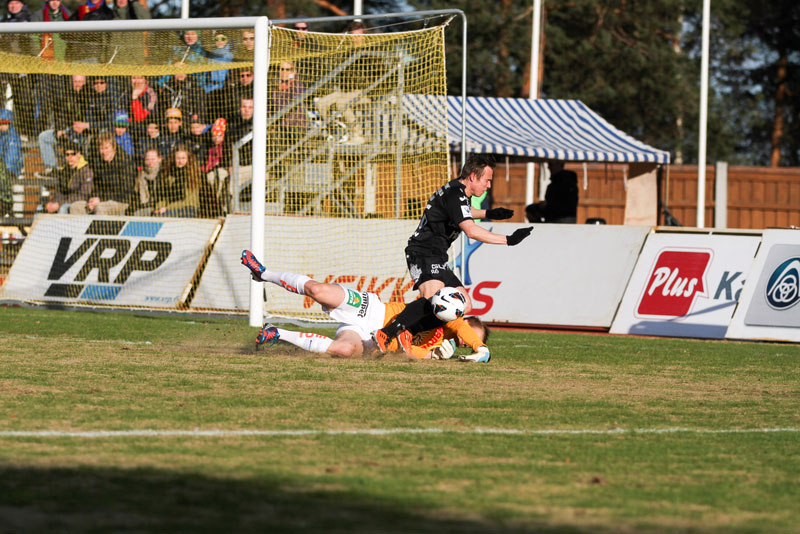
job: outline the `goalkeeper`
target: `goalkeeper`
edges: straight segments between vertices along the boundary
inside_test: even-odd
[[[434,193],[426,206],[418,227],[409,239],[405,252],[410,275],[414,282],[414,288],[419,290],[421,298],[411,303],[388,324],[373,334],[374,341],[381,351],[387,350],[389,342],[396,337],[405,351],[410,354],[411,347],[407,343],[409,335],[439,327],[443,324],[434,314],[430,299],[442,287],[455,287],[464,295],[466,302],[465,314],[471,310],[472,303],[462,283],[448,265],[448,249],[462,231],[470,238],[488,244],[504,244],[513,247],[530,235],[533,227],[519,228],[509,236],[494,233],[477,225],[473,220],[485,218],[496,220],[508,219],[513,216],[514,211],[503,208],[484,210],[472,208],[470,204],[470,196],[480,196],[492,186],[494,160],[489,156],[470,154],[458,178],[450,181]]]
[[[242,264],[250,269],[253,279],[273,283],[291,292],[310,297],[321,305],[324,311],[340,324],[334,339],[318,334],[288,330],[265,323],[256,340],[258,344],[273,344],[281,339],[308,351],[342,357],[360,356],[376,349],[370,333],[389,322],[407,306],[403,303],[383,303],[377,294],[357,291],[337,284],[321,283],[301,274],[268,271],[249,250],[244,250],[241,257]],[[410,348],[406,353],[415,359],[451,359],[457,346],[470,346],[475,353],[458,358],[463,361],[488,362],[491,357],[485,342],[488,337],[489,331],[478,318],[470,317],[465,320],[460,318],[427,332],[422,332],[412,339],[408,331],[403,334],[410,336],[405,342]],[[393,339],[386,350],[397,351],[400,347]]]

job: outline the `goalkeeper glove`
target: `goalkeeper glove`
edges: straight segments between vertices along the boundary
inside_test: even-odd
[[[507,246],[514,246],[518,244],[532,233],[533,226],[530,227],[517,229],[511,235],[507,236]]]
[[[476,352],[472,354],[464,356],[460,356],[457,360],[467,362],[488,363],[491,358],[490,353],[488,347],[484,346],[480,346]]]
[[[502,207],[495,208],[486,210],[486,218],[493,220],[501,220],[508,219],[512,217],[515,211]]]
[[[438,360],[447,360],[452,358],[454,354],[456,347],[456,342],[452,339],[444,339],[441,346],[440,346],[431,351],[431,359]]]

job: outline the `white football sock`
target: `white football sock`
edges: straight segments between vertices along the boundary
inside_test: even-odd
[[[304,290],[304,284],[311,280],[311,278],[305,275],[285,272],[284,273],[280,273],[269,271],[265,271],[261,275],[261,280],[281,286],[288,291],[302,295],[305,295]]]
[[[333,339],[319,334],[289,330],[278,328],[280,339],[307,351],[317,353],[326,353],[328,348],[332,344]]]

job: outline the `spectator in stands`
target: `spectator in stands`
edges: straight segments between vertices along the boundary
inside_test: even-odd
[[[255,36],[255,31],[248,29],[242,29],[240,35],[240,41],[237,45],[234,54],[235,59],[239,61],[252,61],[254,56]]]
[[[202,161],[211,142],[211,125],[206,123],[204,119],[197,113],[193,113],[190,118],[189,134],[186,141],[187,146],[198,161]]]
[[[302,159],[301,146],[297,146],[307,129],[307,116],[303,97],[304,89],[298,81],[293,62],[283,60],[279,65],[279,77],[276,88],[270,93],[269,108],[269,132],[270,146],[274,151],[272,155],[276,161],[272,175],[279,179],[285,175],[294,162]]]
[[[166,130],[162,132],[159,138],[159,149],[163,157],[169,157],[174,151],[177,146],[186,144],[186,137],[183,130],[183,124],[182,113],[179,108],[169,108],[166,112],[166,120],[167,126]]]
[[[31,13],[22,0],[9,0],[7,3],[7,11],[5,16],[3,17],[2,22],[29,22],[33,19]],[[21,34],[13,36],[11,40],[4,40],[4,45],[11,47],[4,51],[16,53],[21,53],[25,54],[30,52],[30,39],[28,35]]]
[[[216,63],[230,63],[233,59],[233,55],[227,35],[221,32],[214,34],[214,49],[207,53],[209,60]],[[209,72],[206,85],[204,87],[206,94],[222,89],[225,85],[228,74],[228,69],[220,69]]]
[[[253,83],[254,79],[252,67],[245,67],[237,70],[232,70],[225,87],[208,95],[215,100],[208,106],[216,116],[225,118],[229,122],[234,120],[239,111],[240,102],[243,97],[253,98]]]
[[[249,183],[252,178],[252,139],[242,145],[238,150],[239,160],[237,168],[232,169],[232,176],[238,176],[235,186],[237,191],[241,190],[240,199],[246,201],[250,200],[251,196],[250,187],[244,188]],[[252,97],[242,97],[240,100],[239,113],[231,123],[230,121],[228,130],[231,144],[237,143],[247,135],[252,133],[253,123],[254,102]]]
[[[8,73],[4,73],[0,78],[3,82],[2,87],[6,83],[10,84],[14,105],[16,130],[26,137],[37,134],[34,128],[35,98],[34,99],[35,77],[31,75]],[[30,34],[2,34],[0,38],[0,48],[5,52],[24,55],[32,55],[36,49],[35,36]],[[7,13],[1,22],[28,22],[32,20],[32,16],[26,5],[21,0],[10,0],[7,4]]]
[[[138,156],[143,156],[148,150],[153,149],[160,150],[160,144],[161,140],[160,135],[160,125],[154,120],[148,120],[144,136],[138,139],[133,139],[137,148],[136,152]],[[151,119],[155,119],[155,117],[151,117]]]
[[[126,212],[127,215],[144,216],[153,214],[155,202],[154,198],[154,194],[162,169],[162,158],[157,148],[151,148],[145,151],[144,160],[144,167],[139,167],[135,185],[135,193],[129,206]]]
[[[39,133],[38,140],[42,161],[45,167],[45,171],[41,175],[47,176],[60,165],[56,151],[57,141],[64,138],[69,138],[82,144],[82,153],[87,153],[88,144],[91,139],[88,132],[88,90],[86,86],[86,76],[80,75],[74,75],[70,77],[71,83],[67,88],[53,93],[53,98],[58,98],[53,107],[54,117],[54,127]],[[60,77],[53,82],[61,82]]]
[[[72,213],[72,204],[77,203],[84,205],[88,204],[93,190],[93,170],[88,164],[82,153],[83,148],[80,144],[62,139],[59,144],[67,164],[55,171],[54,176],[57,180],[57,184],[52,190],[53,194],[45,205],[45,212],[50,213]]]
[[[551,180],[546,190],[544,201],[526,206],[526,216],[529,222],[561,223],[565,224],[576,223],[577,209],[579,198],[579,192],[577,182],[577,173],[564,169],[564,162],[552,160],[548,162],[551,173]]]
[[[0,109],[0,218],[12,212],[13,202],[12,187],[11,183],[14,178],[18,177],[22,170],[23,160],[20,148],[21,141],[12,123],[12,113],[5,109]]]
[[[292,35],[293,40],[291,56],[298,58],[295,61],[295,67],[299,77],[303,82],[320,77],[324,74],[319,71],[319,58],[320,46],[314,35],[310,35],[308,23],[304,21],[294,22],[294,30],[297,30]]]
[[[135,170],[132,160],[125,152],[118,147],[112,132],[103,132],[98,138],[98,145],[99,157],[92,159],[91,163],[94,174],[94,182],[93,193],[87,202],[74,202],[70,208],[70,213],[105,215],[123,215],[131,201],[135,186]]]
[[[68,9],[64,7],[61,0],[47,0],[41,10],[35,12],[32,16],[32,22],[63,22],[68,20],[71,14]],[[39,45],[41,57],[45,59],[56,59],[62,62],[65,57],[66,47],[66,43],[60,34],[42,34]]]
[[[141,75],[133,75],[131,78],[131,85],[127,90],[124,100],[130,102],[131,107],[129,115],[131,119],[131,129],[132,135],[136,138],[144,134],[144,128],[150,114],[155,112],[158,99],[155,90],[149,86],[146,77]]]
[[[6,109],[0,109],[0,157],[10,175],[15,178],[21,174],[24,164],[22,153],[20,148],[21,142],[20,138],[13,125],[13,119],[12,112]]]
[[[139,20],[150,19],[151,15],[147,7],[136,0],[114,0],[114,7],[112,8],[114,20]]]
[[[157,116],[164,118],[167,108],[178,108],[188,115],[192,113],[204,114],[206,106],[206,96],[204,91],[197,83],[195,78],[185,73],[181,73],[173,75],[166,75],[159,78],[155,84],[158,98]]]
[[[178,145],[170,157],[166,171],[156,183],[154,194],[155,204],[154,215],[172,217],[197,217],[200,204],[199,195],[201,176],[200,168],[190,151],[183,145]]]
[[[127,113],[123,111],[118,111],[114,117],[113,125],[116,143],[121,148],[131,157],[135,156],[134,144],[133,140],[128,131],[130,125],[130,121]]]
[[[226,118],[217,118],[211,128],[211,144],[204,155],[205,161],[201,168],[206,178],[201,189],[200,216],[205,218],[218,217],[227,212],[229,201],[229,173],[226,168],[229,160],[229,147],[225,137],[227,126]]]
[[[202,45],[199,34],[194,30],[187,30],[181,34],[181,43],[172,48],[172,56],[171,63],[207,63],[208,59],[208,55]],[[204,88],[207,82],[208,76],[207,72],[190,74],[189,76],[194,79],[198,87]]]
[[[123,104],[122,99],[118,93],[110,87],[109,78],[105,76],[96,76],[91,80],[92,90],[89,96],[87,105],[88,115],[88,126],[92,133],[96,135],[103,131],[111,130],[114,117],[116,111],[127,107],[127,103]]]

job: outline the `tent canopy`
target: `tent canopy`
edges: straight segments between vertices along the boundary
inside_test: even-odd
[[[541,99],[535,100],[512,98],[467,97],[466,118],[466,151],[570,161],[601,162],[645,162],[668,164],[670,160],[669,153],[652,147],[631,137],[614,127],[580,101],[576,100]],[[460,151],[461,141],[462,97],[447,96],[448,142],[453,150]],[[412,118],[433,102],[414,102],[418,97],[412,97],[412,102],[405,106],[406,111]]]

